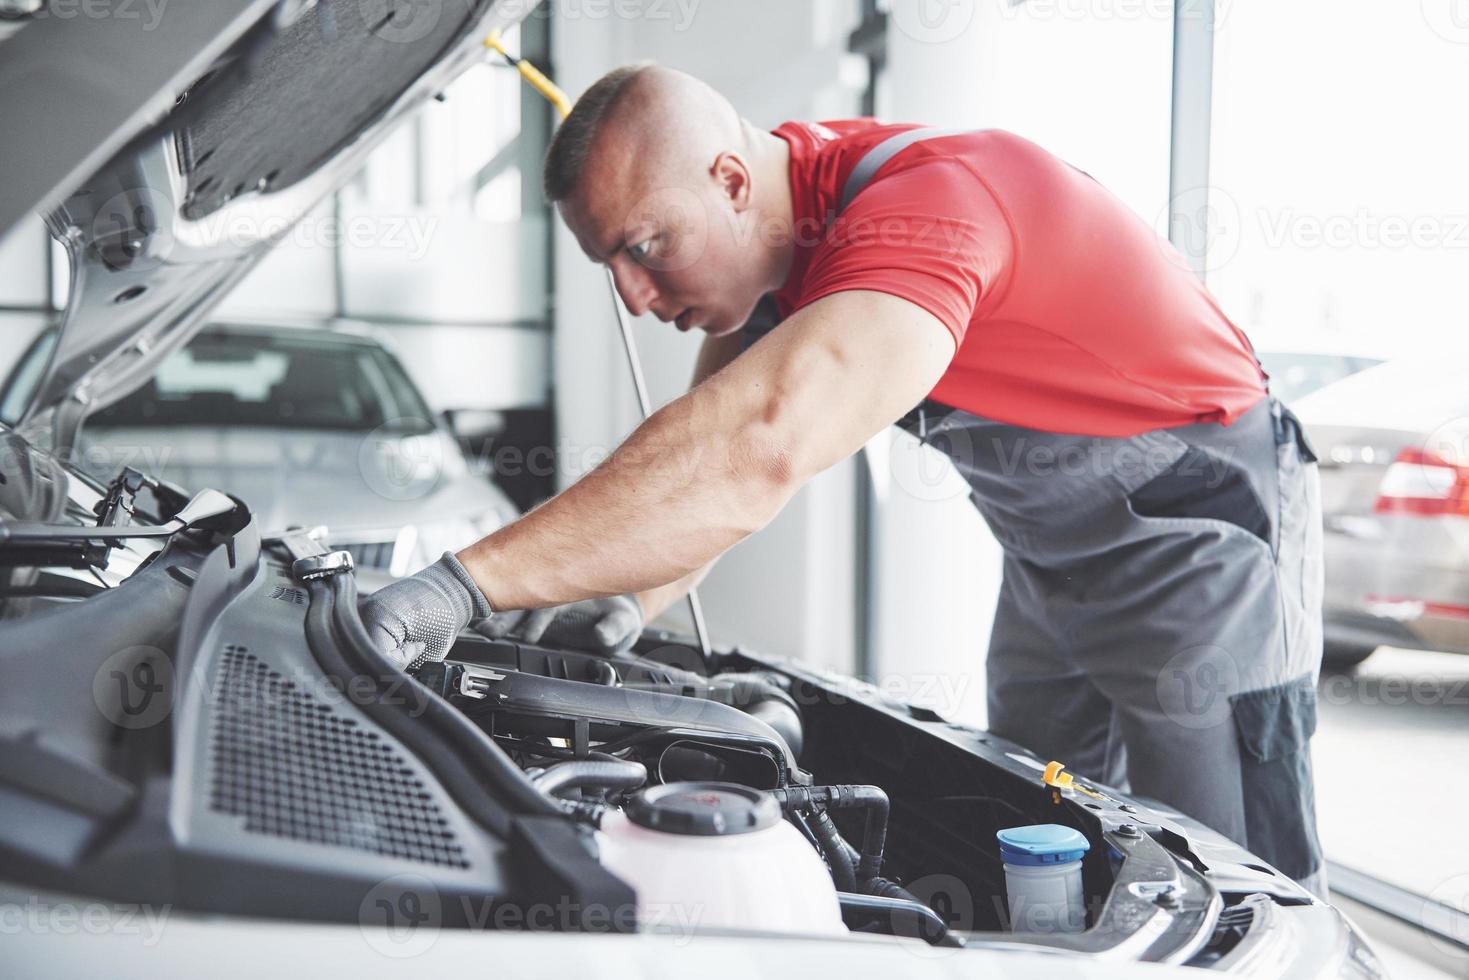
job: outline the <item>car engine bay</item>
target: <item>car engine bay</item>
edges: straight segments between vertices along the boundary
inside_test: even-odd
[[[0,621],[3,664],[0,850],[14,878],[42,888],[245,916],[351,922],[432,899],[446,926],[654,932],[672,915],[697,910],[700,928],[772,935],[873,933],[941,945],[1029,946],[1197,964],[1226,955],[1248,926],[1247,894],[1265,892],[1282,905],[1311,900],[1275,872],[1210,859],[1208,838],[987,733],[884,698],[868,685],[734,648],[704,657],[692,640],[649,629],[630,653],[612,658],[463,633],[444,660],[404,670],[373,648],[361,623],[350,554],[327,551],[320,528],[262,538],[245,504],[211,490],[189,499],[128,470],[97,500],[98,527],[11,521],[0,536],[0,561],[90,564],[148,534],[164,544],[115,585],[45,597],[32,585],[25,614]],[[1092,843],[1083,863],[1085,932],[1013,931],[996,832],[1037,822],[1072,827]],[[133,501],[144,489],[169,516],[155,519]]]

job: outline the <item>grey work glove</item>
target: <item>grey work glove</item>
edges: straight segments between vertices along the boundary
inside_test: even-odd
[[[444,658],[458,633],[473,620],[480,620],[491,615],[491,607],[461,563],[447,551],[439,561],[416,573],[386,586],[359,603],[359,611],[364,624],[380,651],[406,668]]]
[[[643,631],[644,619],[641,603],[634,595],[623,595],[581,601],[545,609],[498,612],[490,619],[472,624],[475,631],[491,639],[511,637],[529,643],[546,643],[611,656],[623,653],[632,647]]]

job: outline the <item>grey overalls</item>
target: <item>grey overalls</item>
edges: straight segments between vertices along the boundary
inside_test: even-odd
[[[1316,461],[1294,416],[1271,396],[1229,425],[1202,423],[1119,438],[1056,434],[1003,424],[928,401],[898,423],[950,457],[971,488],[971,499],[1004,549],[1003,578],[987,659],[989,729],[1083,775],[1171,805],[1229,837],[1319,893],[1324,893],[1308,744],[1315,727],[1315,688],[1322,652],[1322,541]],[[843,208],[886,159],[935,130],[903,133],[870,150],[843,191]]]

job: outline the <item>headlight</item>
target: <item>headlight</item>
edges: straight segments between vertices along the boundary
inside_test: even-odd
[[[1336,908],[1320,904],[1305,906],[1280,906],[1265,895],[1247,897],[1242,904],[1253,906],[1254,919],[1247,933],[1237,946],[1211,965],[1213,969],[1234,976],[1263,978],[1289,976],[1329,979],[1380,980],[1387,975],[1379,960],[1355,927]]]
[[[472,517],[447,519],[406,526],[399,532],[389,572],[396,576],[406,575],[425,567],[438,560],[446,551],[455,552],[473,543],[502,526],[505,520],[497,511],[491,510]]]

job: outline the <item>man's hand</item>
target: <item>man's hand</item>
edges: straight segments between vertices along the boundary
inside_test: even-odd
[[[533,610],[502,612],[474,626],[476,631],[490,639],[503,639],[509,635],[528,643],[546,643],[588,651],[606,656],[615,656],[629,650],[641,634],[644,624],[643,610],[637,596],[624,595],[581,601],[555,607]]]
[[[468,573],[452,553],[446,553],[438,562],[413,575],[391,583],[365,599],[359,606],[361,618],[378,649],[405,668],[444,658],[458,633],[474,620],[491,616],[491,607]]]

